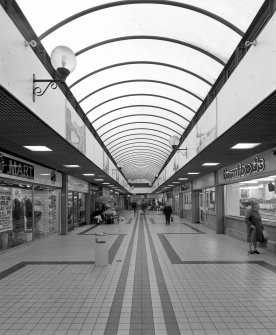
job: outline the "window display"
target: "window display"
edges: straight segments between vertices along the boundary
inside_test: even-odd
[[[206,189],[206,203],[207,211],[215,213],[216,212],[215,195],[215,189],[214,187],[212,188]]]
[[[253,201],[259,203],[260,207],[259,211],[262,219],[263,220],[276,224],[276,195],[275,190],[276,176],[274,175],[268,177],[251,180],[228,185],[225,186],[226,190],[226,194],[225,205],[227,215],[241,216],[243,217]]]

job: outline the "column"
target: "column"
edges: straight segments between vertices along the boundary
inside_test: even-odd
[[[61,199],[61,225],[60,234],[63,235],[67,235],[68,233],[68,177],[66,174],[62,174],[62,180]]]
[[[218,185],[218,174],[219,173],[215,172],[215,193],[216,201],[215,199],[216,205],[216,233],[219,234],[224,234],[224,189],[224,185]]]

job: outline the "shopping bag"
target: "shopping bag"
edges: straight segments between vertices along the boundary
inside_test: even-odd
[[[171,218],[171,222],[174,222],[174,219],[172,215]]]

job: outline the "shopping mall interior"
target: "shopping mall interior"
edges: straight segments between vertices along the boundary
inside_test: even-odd
[[[123,1],[89,0],[74,1],[70,0],[0,0],[0,335],[276,335],[276,37],[276,0],[127,0]]]

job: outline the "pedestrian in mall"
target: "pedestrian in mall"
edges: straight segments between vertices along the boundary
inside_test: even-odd
[[[170,203],[167,203],[163,210],[163,214],[165,215],[166,221],[166,225],[170,225],[171,216],[172,214],[172,209],[170,205],[168,204]]]
[[[262,242],[263,240],[263,235],[262,233],[263,227],[260,214],[259,213],[259,204],[255,202],[253,202],[251,208],[247,211],[246,215],[245,220],[247,227],[247,242],[249,242],[249,247],[248,254],[260,254],[260,252],[256,249],[257,243],[258,242]],[[254,249],[252,251],[252,244]]]

